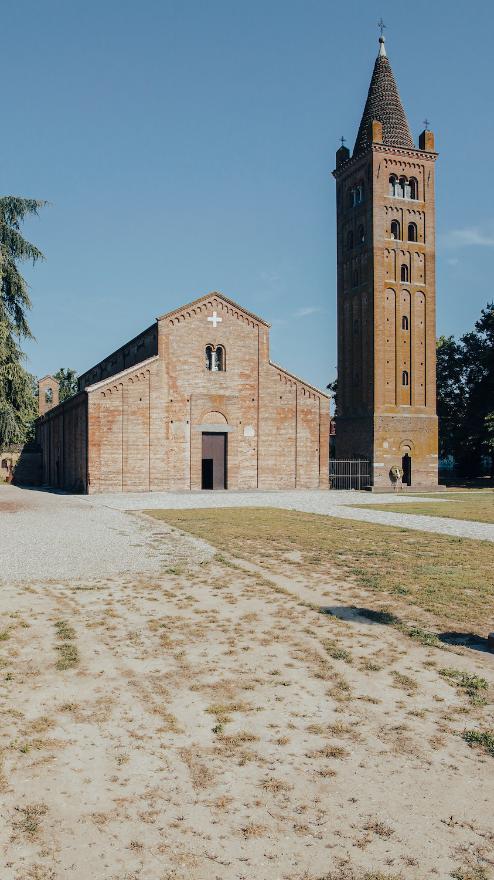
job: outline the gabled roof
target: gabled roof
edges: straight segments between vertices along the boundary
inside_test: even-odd
[[[53,380],[55,383],[59,384],[57,379],[56,378],[53,374],[47,374],[36,381],[38,381],[38,383],[42,382],[47,379]]]
[[[269,364],[274,368],[295,381],[317,393],[320,396],[325,398],[330,399],[330,395],[303,379],[296,375],[290,372],[283,367],[273,361],[269,360]]]
[[[381,121],[383,133],[383,141],[385,145],[411,149],[415,148],[407,119],[384,45],[384,37],[381,36],[379,53],[376,60],[362,117],[354,148],[353,155],[357,156],[366,150],[371,144],[370,125],[373,120]]]
[[[158,317],[157,320],[160,320],[171,317],[179,313],[187,310],[197,305],[214,297],[215,298],[221,300],[226,304],[233,307],[259,323],[269,328],[271,325],[267,322],[257,315],[247,310],[236,302],[218,291],[214,291],[200,297],[193,301],[177,308]]]

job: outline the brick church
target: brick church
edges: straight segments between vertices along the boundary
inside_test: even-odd
[[[79,393],[56,406],[57,387],[53,377],[45,377],[40,384],[40,402],[45,408],[48,395],[50,408],[37,421],[37,437],[42,449],[44,482],[52,486],[95,493],[163,490],[328,488],[329,397],[269,360],[269,324],[221,294],[215,292],[158,318],[154,324],[78,378]]]
[[[328,488],[329,404],[326,394],[271,362],[269,355],[269,324],[221,294],[215,292],[158,318],[153,325],[79,377],[79,393],[59,405],[55,380],[49,376],[40,381],[40,417],[37,423],[37,440],[42,449],[44,484],[89,492],[219,489]],[[353,152],[342,144],[336,155],[337,225],[338,379],[336,459],[366,459],[370,464],[369,486],[389,489],[397,469],[402,470],[405,485],[437,486],[438,449],[435,392],[435,259],[434,136],[428,128],[420,135],[418,149],[414,144],[382,38]]]

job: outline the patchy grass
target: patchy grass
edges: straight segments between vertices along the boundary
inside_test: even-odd
[[[488,684],[485,678],[453,668],[443,668],[439,670],[439,674],[465,692],[468,696],[472,705],[485,705],[486,701],[483,694],[488,688]]]
[[[229,509],[147,511],[150,515],[212,543],[219,549],[264,564],[266,559],[283,561],[287,552],[299,550],[303,562],[292,564],[295,570],[320,572],[328,575],[340,572],[368,590],[391,598],[402,606],[416,606],[434,616],[438,626],[451,627],[452,622],[462,627],[479,627],[482,632],[494,611],[494,568],[492,564],[492,543],[420,532],[293,511],[265,508]],[[375,622],[395,624],[400,621],[389,612],[390,617]],[[416,627],[414,638],[434,638],[423,635]]]
[[[75,667],[79,661],[79,656],[77,648],[72,642],[76,636],[75,629],[64,620],[60,620],[55,623],[55,629],[60,643],[55,646],[59,656],[56,665],[57,670],[64,671]]]
[[[67,643],[63,643],[55,647],[59,655],[56,665],[57,670],[62,671],[75,667],[79,661],[79,655],[76,647]]]
[[[265,835],[267,830],[266,826],[258,823],[251,822],[241,828],[241,833],[245,839],[253,838],[257,837],[261,837]]]
[[[71,641],[75,639],[76,635],[74,628],[67,623],[65,620],[60,620],[55,623],[55,629],[57,633],[58,638],[62,641]]]
[[[384,822],[380,820],[370,820],[362,827],[367,831],[372,833],[384,839],[388,839],[394,834],[394,830],[388,825]]]
[[[464,740],[471,746],[477,746],[481,748],[494,758],[494,731],[465,730],[462,735]]]
[[[377,872],[357,872],[350,867],[345,866],[335,872],[331,871],[327,874],[313,879],[316,880],[403,880],[403,875],[384,873],[379,871]]]
[[[18,819],[14,821],[13,825],[14,829],[26,835],[29,839],[33,839],[37,836],[40,826],[40,819],[47,814],[48,808],[44,803],[39,803],[15,808],[19,815]]]
[[[484,490],[477,493],[443,493],[444,500],[438,501],[422,502],[419,497],[413,502],[372,505],[372,509],[403,514],[414,514],[457,519],[488,523],[494,523],[494,490]],[[351,505],[368,510],[369,506]]]
[[[323,640],[322,644],[324,648],[331,658],[337,660],[342,660],[348,663],[352,663],[352,657],[351,653],[347,650],[343,648],[335,641],[330,639],[325,639],[327,640]]]
[[[417,688],[417,682],[409,676],[401,673],[395,670],[391,673],[394,680],[395,686],[404,689],[408,693],[413,693]]]
[[[262,781],[262,788],[266,791],[273,793],[273,794],[289,792],[293,789],[293,785],[284,780],[279,779],[274,777],[268,777]]]
[[[483,866],[479,865],[475,865],[469,867],[456,869],[450,875],[453,880],[490,880],[491,876]]]

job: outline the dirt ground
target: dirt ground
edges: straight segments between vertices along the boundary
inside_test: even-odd
[[[494,657],[476,650],[419,645],[399,631],[350,610],[370,606],[371,594],[336,572],[326,580],[294,571],[295,549],[275,575],[271,567],[217,554],[213,559],[184,561],[156,575],[50,580],[39,579],[3,587],[0,641],[0,850],[1,880],[280,880],[426,878],[491,878],[494,865],[494,760],[487,741],[477,744],[464,741],[464,731],[492,728]],[[163,525],[162,541],[172,548],[180,533]],[[342,609],[340,614],[321,613],[321,608]]]

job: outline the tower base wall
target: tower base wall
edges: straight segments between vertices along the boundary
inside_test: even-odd
[[[406,470],[402,482],[407,483],[407,469],[409,469],[409,485],[413,488],[435,488],[438,484],[438,421],[436,415],[406,414],[377,414],[374,419],[374,457],[373,461],[374,483],[375,488],[392,486],[391,468],[397,466]]]
[[[372,417],[338,418],[336,426],[336,459],[365,458],[370,459],[373,487],[377,490],[392,490],[396,483],[391,474],[392,468],[398,467],[404,470],[403,483],[413,488],[424,488],[433,489],[438,487],[438,428],[437,417],[433,415],[417,414],[387,413]]]

